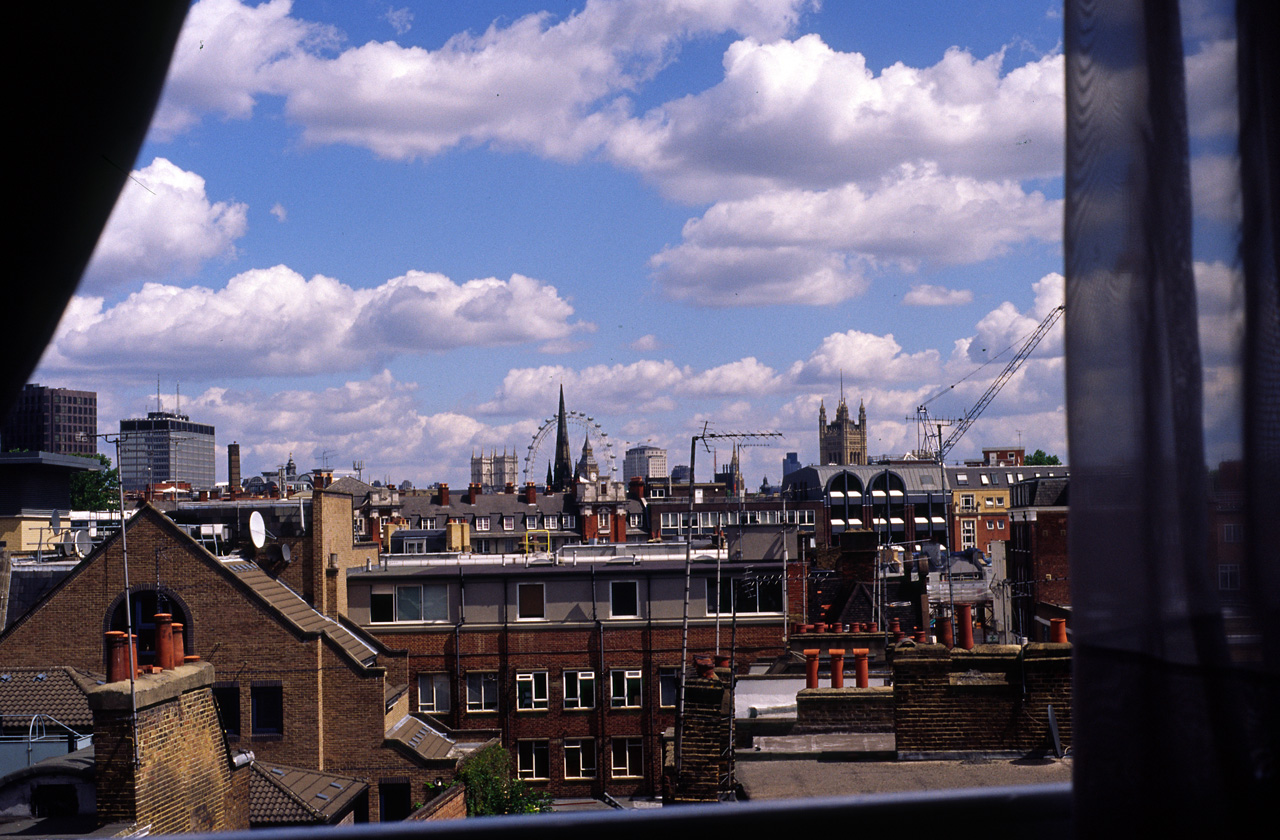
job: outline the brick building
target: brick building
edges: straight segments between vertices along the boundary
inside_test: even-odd
[[[164,610],[184,625],[187,651],[196,650],[218,670],[214,691],[232,747],[252,750],[261,760],[351,776],[370,783],[369,818],[406,816],[434,779],[452,774],[461,746],[409,715],[405,659],[359,629],[340,620],[346,601],[345,570],[368,559],[352,540],[349,496],[317,493],[308,526],[291,539],[296,548],[287,558],[278,545],[262,552],[256,562],[237,555],[215,557],[155,507],[145,506],[131,519],[127,531],[132,605],[142,664],[154,656],[154,628],[149,617]],[[122,539],[117,535],[105,542],[30,611],[0,635],[0,667],[66,665],[92,671],[104,671],[103,631],[125,627]]]
[[[640,551],[630,557],[623,546],[586,546],[576,553],[567,551],[554,562],[506,558],[500,564],[479,559],[396,559],[377,569],[353,571],[348,577],[350,617],[387,646],[406,650],[417,712],[462,735],[497,736],[511,750],[519,776],[557,796],[655,796],[661,791],[661,735],[676,723],[685,581],[683,559],[654,559]],[[752,662],[771,661],[783,651],[784,622],[781,574],[761,575],[751,564],[725,562],[718,587],[715,562],[695,562],[690,593],[690,654],[715,652],[718,621],[721,652],[732,653],[740,673]],[[738,580],[736,626],[731,598]]]
[[[1049,619],[1056,617],[1068,617],[1071,602],[1069,561],[1067,550],[1068,478],[1032,478],[1015,485],[1012,491],[1010,512],[1011,534],[1007,550],[1007,570],[1011,583],[1012,631],[1034,641],[1048,641]]]

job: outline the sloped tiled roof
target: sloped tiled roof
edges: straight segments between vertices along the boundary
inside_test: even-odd
[[[356,779],[259,761],[252,763],[249,806],[251,825],[324,824],[342,815],[352,801],[368,789],[368,785]]]
[[[224,568],[234,573],[283,617],[304,633],[318,633],[328,636],[350,655],[365,666],[376,665],[377,650],[359,638],[347,628],[318,612],[287,586],[278,580],[271,577],[255,564],[247,561],[239,560],[223,563]]]
[[[422,759],[435,760],[448,758],[455,742],[437,731],[424,722],[407,714],[386,733],[386,739],[398,743]]]
[[[81,733],[86,733],[92,730],[92,715],[85,692],[104,681],[102,677],[67,666],[55,666],[45,668],[22,667],[0,669],[0,711],[5,715],[27,715],[44,714]]]

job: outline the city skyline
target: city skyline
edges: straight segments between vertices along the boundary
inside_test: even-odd
[[[914,406],[940,391],[934,414],[962,416],[1026,335],[1062,299],[1061,228],[1063,109],[1060,4],[996,3],[941,22],[921,4],[821,4],[790,0],[467,4],[462,8],[203,0],[192,7],[151,132],[84,280],[32,380],[97,391],[102,430],[155,404],[154,381],[181,382],[183,412],[219,428],[218,478],[226,479],[225,444],[239,441],[247,474],[273,468],[293,453],[301,468],[363,460],[369,475],[424,484],[465,479],[473,450],[526,446],[564,386],[568,405],[597,419],[621,451],[643,443],[668,449],[675,464],[705,420],[721,431],[776,430],[787,436],[775,448],[743,450],[748,487],[779,476],[785,451],[816,462],[818,404],[866,402],[870,455],[915,449]],[[1066,456],[1060,324],[950,456],[975,458],[981,446],[1017,442]],[[1216,39],[1208,32],[1197,59],[1214,69]]]

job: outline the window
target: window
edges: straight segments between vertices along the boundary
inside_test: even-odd
[[[537,514],[526,514],[525,519],[525,526],[526,530],[535,530],[539,528],[539,518]]]
[[[498,685],[497,674],[492,672],[475,672],[467,674],[467,712],[494,712],[498,710]]]
[[[628,515],[628,528],[637,528],[641,527],[642,522],[640,513],[632,513]]]
[[[612,738],[612,774],[613,778],[638,777],[643,776],[643,752],[642,741],[639,737]]]
[[[638,584],[634,581],[615,581],[610,583],[610,615],[614,618],[632,618],[639,617],[638,598]]]
[[[565,769],[565,779],[591,779],[596,777],[596,754],[595,741],[591,739],[566,739],[564,743]]]
[[[439,714],[449,712],[451,708],[449,679],[447,674],[439,673],[435,674],[419,674],[418,679],[418,686],[419,696],[418,705],[419,711]]]
[[[984,501],[987,507],[994,507],[997,501],[992,497],[986,497]]]
[[[1223,543],[1242,543],[1244,540],[1244,525],[1240,523],[1227,523],[1223,525]]]
[[[489,531],[491,522],[489,516],[477,516],[475,520],[475,529],[478,531]]]
[[[975,506],[975,495],[967,493],[961,495],[960,500],[962,510],[963,509],[973,509]]]
[[[241,728],[241,719],[239,682],[215,682],[212,691],[224,731],[230,736],[238,738]]]
[[[590,709],[595,707],[595,673],[590,671],[564,671],[564,708],[569,709]]]
[[[996,520],[996,530],[1003,530],[1005,524],[1003,520]]]
[[[503,531],[510,531],[514,530],[515,524],[515,517],[511,515],[503,516],[502,523]]]
[[[538,672],[518,673],[516,679],[517,708],[524,711],[533,710],[543,710],[548,708],[548,687],[547,672],[543,671]]]
[[[549,745],[547,740],[529,740],[518,742],[518,772],[519,778],[527,780],[542,780],[549,779]]]
[[[1218,568],[1219,584],[1219,589],[1226,591],[1234,591],[1240,589],[1240,564],[1219,564]]]
[[[660,707],[674,707],[678,704],[679,681],[679,668],[659,668]]]
[[[562,530],[573,530],[575,526],[575,516],[567,514],[561,516],[562,522]]]
[[[987,530],[995,530],[995,522],[992,520],[986,520]]]
[[[975,547],[976,539],[976,521],[971,519],[967,519],[961,521],[961,548],[966,549]]]
[[[554,515],[546,515],[544,518],[544,528],[550,530],[556,530],[558,527],[558,517]]]
[[[517,584],[517,619],[522,620],[540,620],[545,619],[544,585],[540,583]]]
[[[981,484],[986,485],[990,485],[990,477],[986,474],[980,474],[980,480]]]
[[[447,585],[419,585],[377,585],[372,587],[370,597],[370,622],[375,623],[433,621],[448,621]]]
[[[734,590],[737,589],[736,604],[738,614],[782,613],[783,609],[781,580],[770,580],[758,578],[744,578],[746,579],[724,580],[718,585],[715,580],[707,580],[707,613],[711,615],[716,613],[729,614],[734,612]]]
[[[608,532],[611,526],[611,515],[609,510],[601,510],[597,515],[599,532]]]
[[[611,674],[611,706],[615,708],[632,708],[641,706],[641,696],[642,678],[640,670],[613,670]]]
[[[957,484],[962,485],[968,485],[968,479],[967,474],[963,473],[959,473],[955,475]]]
[[[278,681],[255,681],[251,686],[251,703],[252,731],[254,736],[283,734],[283,695],[282,684]]]

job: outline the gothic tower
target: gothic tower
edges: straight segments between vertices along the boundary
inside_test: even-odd
[[[867,463],[867,423],[865,405],[860,402],[857,422],[851,419],[849,410],[842,391],[835,415],[835,420],[828,425],[825,404],[820,404],[819,417],[819,437],[820,465],[858,465]]]

